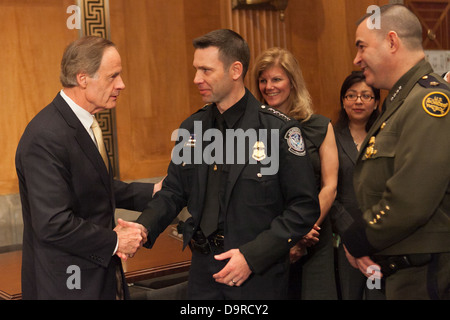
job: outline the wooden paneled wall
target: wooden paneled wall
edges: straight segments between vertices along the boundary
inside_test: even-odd
[[[74,1],[64,0],[0,0],[0,41],[2,49],[0,51],[1,70],[0,83],[0,137],[1,141],[0,174],[0,194],[10,194],[18,192],[18,185],[14,162],[15,152],[20,138],[27,123],[45,106],[53,100],[61,86],[59,82],[59,65],[63,51],[66,45],[78,37],[78,30],[68,30],[65,20],[70,16],[66,12],[67,8]]]
[[[253,63],[258,54],[264,50],[271,47],[280,47],[289,48],[288,42],[288,38],[289,33],[287,29],[290,25],[286,22],[286,18],[281,19],[280,12],[276,11],[259,9],[232,10],[231,1],[223,0],[224,6],[224,12],[227,24],[222,27],[231,29],[237,32],[246,39],[249,45],[251,56],[249,71],[245,81],[247,87],[253,92],[257,89],[252,74]]]
[[[351,71],[359,69],[352,64],[356,53],[355,40],[356,22],[365,14],[368,6],[373,5],[381,6],[389,3],[389,0],[339,0],[297,1],[289,1],[288,14],[287,20],[289,24],[290,49],[298,59],[302,69],[306,84],[312,96],[315,112],[335,120],[339,109],[339,93],[342,82]]]
[[[450,0],[405,0],[405,5],[411,9],[418,17],[422,25],[423,31],[423,45],[425,49],[450,50]]]
[[[242,34],[249,43],[253,59],[264,49],[274,46],[281,46],[290,49],[299,60],[317,112],[333,118],[338,108],[338,91],[345,76],[353,69],[355,23],[371,4],[383,5],[389,0],[290,0],[286,10],[284,22],[280,20],[278,12],[261,10],[231,10],[231,0],[110,0],[111,39],[116,43],[122,56],[123,76],[126,87],[119,98],[116,111],[118,150],[121,179],[128,180],[165,175],[172,147],[171,134],[183,120],[203,104],[193,83],[194,71],[192,64],[193,52],[192,39],[214,29],[221,28],[230,28]],[[0,29],[2,70],[0,104],[0,132],[3,155],[0,159],[0,194],[18,193],[18,188],[14,165],[15,150],[25,126],[37,112],[50,102],[60,89],[59,78],[59,65],[64,47],[78,36],[78,31],[66,29],[66,21],[69,16],[65,9],[76,0],[0,0]],[[254,91],[250,72],[245,83]]]

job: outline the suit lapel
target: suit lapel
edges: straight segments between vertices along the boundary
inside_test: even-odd
[[[88,133],[79,120],[61,96],[58,94],[54,101],[56,107],[63,117],[67,123],[74,131],[74,137],[78,143],[81,149],[89,160],[93,165],[97,172],[100,176],[103,183],[106,189],[110,192],[112,191],[111,186],[111,179],[110,175],[106,169],[102,158],[97,148]]]
[[[80,147],[91,162],[94,166],[96,170],[99,174],[105,186],[108,190],[111,190],[111,184],[110,175],[107,170],[102,158],[97,148],[90,137],[87,133],[84,127],[80,126],[77,127],[75,137]]]
[[[344,152],[352,162],[355,165],[356,161],[358,155],[358,151],[356,147],[348,127],[346,127],[337,132],[336,133],[336,137]]]

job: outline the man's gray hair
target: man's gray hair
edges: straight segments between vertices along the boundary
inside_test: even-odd
[[[111,47],[115,47],[114,43],[106,39],[95,36],[85,36],[74,41],[66,47],[61,63],[60,80],[63,87],[68,88],[78,86],[77,79],[77,74],[83,72],[87,74],[91,77],[94,77],[100,66],[105,49]]]

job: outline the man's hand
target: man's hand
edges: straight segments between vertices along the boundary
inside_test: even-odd
[[[360,271],[367,277],[371,277],[376,279],[380,279],[382,278],[381,267],[374,262],[369,256],[364,256],[366,257],[356,258],[356,262]]]
[[[369,256],[366,256],[358,258],[353,257],[348,251],[344,245],[344,248],[347,259],[351,265],[355,268],[360,270],[366,277],[371,277],[371,276],[375,278],[381,279],[382,275],[382,273],[378,270],[381,270],[380,266],[375,263]]]
[[[121,258],[125,260],[129,258],[133,257],[136,252],[147,240],[147,232],[146,228],[139,224],[132,222],[125,221],[119,218],[117,226],[114,230],[118,236],[118,248],[116,254]]]
[[[217,260],[222,260],[229,259],[228,263],[225,266],[222,270],[217,273],[212,276],[217,282],[225,284],[231,286],[239,286],[243,284],[248,278],[252,272],[249,267],[245,258],[241,252],[237,249],[232,249],[214,257]]]
[[[292,264],[296,262],[307,253],[307,249],[305,245],[302,245],[300,241],[297,244],[290,249],[289,258],[290,256],[290,263]]]

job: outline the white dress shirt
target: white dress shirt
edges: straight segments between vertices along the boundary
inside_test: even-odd
[[[84,109],[78,105],[61,90],[60,93],[62,97],[67,103],[72,110],[85,128],[93,141],[96,145],[97,147],[97,144],[93,131],[91,127],[93,122],[93,118],[94,116]]]

